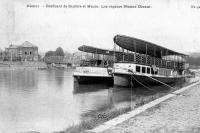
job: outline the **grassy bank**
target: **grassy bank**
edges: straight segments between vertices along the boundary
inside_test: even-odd
[[[86,131],[84,130],[88,130],[92,129],[97,126],[105,122],[114,118],[131,110],[131,108],[129,107],[126,108],[114,110],[106,110],[102,112],[101,111],[97,111],[94,113],[89,115],[93,115],[93,117],[91,119],[85,120],[81,122],[77,125],[73,125],[69,127],[65,130],[64,131],[54,132],[57,133],[78,133]]]

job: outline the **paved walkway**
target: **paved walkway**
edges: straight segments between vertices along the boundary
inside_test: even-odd
[[[167,100],[152,108],[147,110],[144,112],[122,123],[103,132],[104,133],[141,133],[145,132],[149,133],[169,133],[173,132],[182,133],[200,133],[200,84],[197,84],[179,95]]]

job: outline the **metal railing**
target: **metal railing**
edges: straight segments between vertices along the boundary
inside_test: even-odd
[[[177,62],[169,60],[159,59],[161,58],[152,57],[148,55],[146,55],[135,53],[136,54],[132,53],[119,53],[115,55],[116,57],[116,62],[130,62],[138,64],[146,65],[150,66],[155,65],[157,67],[172,69],[184,69],[184,63],[182,62]]]

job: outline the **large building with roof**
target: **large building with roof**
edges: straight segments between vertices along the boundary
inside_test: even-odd
[[[26,40],[23,44],[19,45],[12,45],[14,44],[9,45],[9,47],[5,49],[5,60],[20,61],[38,61],[38,47],[35,45],[27,41]]]

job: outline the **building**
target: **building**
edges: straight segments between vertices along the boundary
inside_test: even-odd
[[[5,49],[5,56],[4,60],[13,61],[38,61],[38,47],[35,45],[27,41],[26,40],[23,44],[19,45],[15,45],[11,44],[8,48]]]
[[[5,55],[4,60],[7,61],[12,61],[10,60],[15,61],[20,60],[20,58],[18,54],[18,46],[16,45],[11,44],[10,46],[9,44],[9,47],[5,49]]]
[[[0,48],[0,60],[3,60],[4,55],[4,51]]]
[[[18,47],[18,53],[21,58],[22,61],[27,61],[25,60],[30,61],[38,61],[38,47],[35,45],[27,41],[26,40],[23,44]]]

